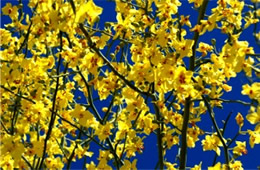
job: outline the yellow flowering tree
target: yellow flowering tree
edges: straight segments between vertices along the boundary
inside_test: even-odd
[[[30,0],[27,4],[22,1],[15,3],[6,3],[2,9],[2,15],[9,18],[10,22],[0,29],[1,39],[1,89],[1,137],[0,168],[5,169],[52,169],[73,168],[72,163],[84,159],[83,167],[89,169],[136,169],[138,163],[137,154],[143,154],[146,138],[155,134],[158,140],[154,144],[157,148],[157,168],[178,169],[202,169],[203,165],[203,158],[198,165],[187,165],[187,149],[202,146],[202,150],[215,152],[214,164],[207,169],[242,169],[243,165],[239,158],[248,153],[247,145],[253,148],[260,143],[260,61],[259,57],[260,35],[257,25],[260,17],[259,0],[244,1],[236,0],[223,0],[213,1],[215,7],[209,7],[209,0],[188,0],[189,5],[197,16],[197,21],[190,21],[193,16],[184,14],[179,10],[185,2],[177,0],[114,0],[116,16],[115,22],[107,21],[101,26],[103,9],[93,0]],[[216,108],[229,107],[230,102],[247,106],[248,113],[238,112],[235,117],[226,113],[226,119],[220,122],[216,119],[219,115]],[[238,87],[241,94],[248,96],[248,100],[228,99],[224,95]],[[255,49],[247,40],[240,37],[243,32],[252,27],[254,32],[249,35],[255,39]],[[250,80],[234,86],[229,84],[231,78],[238,78],[242,73]],[[237,123],[237,131],[235,136],[229,136],[227,126],[232,120]],[[176,155],[166,156],[171,149],[180,150]],[[247,140],[237,140],[240,135],[247,135]],[[216,162],[217,157],[224,157],[225,162]],[[209,41],[200,40],[209,35],[213,38]],[[98,154],[93,152],[93,143],[99,150]],[[252,124],[249,129],[243,128],[246,123]],[[225,35],[225,40],[219,39],[218,34]],[[209,115],[211,121],[205,121],[205,114]],[[205,129],[205,123],[209,128]]]

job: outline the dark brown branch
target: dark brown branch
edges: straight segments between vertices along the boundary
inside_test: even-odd
[[[68,160],[67,164],[67,168],[65,169],[69,170],[70,168],[71,163],[75,155],[75,151],[78,147],[78,146],[77,142]],[[77,139],[80,139],[81,137],[81,130],[78,135]]]
[[[152,97],[153,102],[153,106],[155,110],[156,119],[158,122],[158,127],[156,131],[157,131],[156,136],[157,134],[157,139],[158,155],[159,167],[160,169],[164,169],[164,161],[163,150],[163,146],[162,137],[163,139],[162,130],[163,124],[161,120],[162,119],[161,116],[160,111],[156,103],[157,99],[156,101],[156,97],[154,94]]]
[[[228,151],[228,147],[225,142],[221,132],[218,126],[214,117],[214,113],[208,101],[205,96],[202,96],[203,99],[209,113],[211,119],[213,123],[213,125],[217,133],[217,135],[219,138],[223,146],[224,150],[226,164],[229,170],[229,160]]]
[[[184,111],[183,120],[183,124],[181,134],[181,143],[180,160],[180,169],[184,169],[186,168],[187,154],[187,132],[189,119],[190,111],[190,106],[191,100],[190,102],[190,97],[188,97],[185,101]]]
[[[181,142],[180,161],[180,169],[184,169],[186,168],[187,154],[187,133],[189,118],[190,112],[190,108],[191,98],[189,97],[185,99],[184,113],[183,118],[183,122],[181,138],[182,138]],[[194,42],[192,49],[192,55],[190,59],[189,68],[189,70],[194,71],[195,67],[196,51],[197,45],[199,38],[199,33],[200,32],[196,31],[193,38]],[[200,8],[199,13],[198,19],[197,21],[197,25],[199,25],[204,17],[206,11],[207,3],[208,5],[208,0],[204,0],[203,3]]]
[[[44,141],[44,145],[42,158],[38,168],[36,169],[42,169],[43,163],[46,155],[47,149],[47,142],[49,139],[51,135],[54,123],[55,123],[56,115],[55,109],[56,101],[56,97],[58,92],[59,84],[59,77],[57,77],[55,90],[54,93],[52,107],[51,113],[51,117],[48,129],[45,140]],[[59,75],[60,74],[61,60],[62,58],[61,53],[59,56],[57,68],[57,73],[55,74]],[[59,34],[60,42],[60,51],[62,52],[63,45],[62,40],[62,34],[61,30]]]

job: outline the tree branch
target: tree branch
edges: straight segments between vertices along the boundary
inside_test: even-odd
[[[191,97],[189,97],[185,99],[184,113],[183,118],[183,123],[181,136],[182,136],[181,146],[180,157],[180,169],[184,169],[186,168],[187,154],[187,132],[189,119],[190,111],[190,107]],[[194,71],[195,67],[196,50],[199,37],[199,32],[195,32],[194,37],[193,36],[194,43],[192,49],[192,57],[191,55],[190,61],[189,70]],[[197,21],[197,25],[200,24],[201,21],[204,17],[206,11],[207,3],[208,5],[208,0],[204,0],[203,3],[200,8],[199,13],[198,19]]]
[[[42,158],[38,168],[35,169],[42,169],[43,163],[46,155],[47,149],[47,142],[49,139],[50,138],[54,123],[55,123],[56,115],[55,109],[56,101],[56,97],[58,92],[59,84],[59,77],[58,77],[57,77],[55,90],[54,93],[52,107],[51,113],[52,112],[50,121],[48,129],[45,140],[44,141],[44,145]],[[58,61],[57,70],[57,76],[59,76],[60,73],[61,61],[62,58],[61,53],[60,53]],[[59,34],[60,42],[60,52],[62,52],[63,45],[62,40],[62,34],[61,30]]]
[[[160,113],[160,111],[156,103],[157,99],[156,101],[156,96],[154,95],[152,96],[153,106],[155,110],[156,120],[158,121],[158,125],[159,125],[156,131],[157,131],[157,139],[158,155],[158,161],[160,169],[164,169],[164,161],[163,150],[163,146],[162,137],[163,139],[162,130],[163,124],[161,120],[162,119]]]
[[[5,87],[3,86],[5,85],[1,85],[1,89],[2,88],[7,91],[13,94],[18,97],[20,97],[24,99],[33,103],[34,104],[36,104],[36,102],[31,99],[19,94],[14,93],[13,91]]]
[[[225,142],[221,132],[218,126],[214,117],[214,113],[210,105],[205,96],[202,95],[202,97],[204,101],[208,111],[211,119],[213,123],[214,127],[221,142],[224,148],[225,160],[226,164],[228,168],[229,169],[230,169],[229,166],[229,160],[228,151],[228,147]]]
[[[95,51],[97,55],[103,59],[103,60],[109,67],[113,72],[116,75],[127,85],[132,89],[140,94],[146,95],[150,95],[149,93],[145,92],[144,92],[137,87],[125,78],[125,76],[121,75],[114,67],[110,62],[101,52],[93,43],[88,33],[84,27],[84,25],[83,24],[79,24],[80,26],[80,28],[83,33],[87,39],[89,43],[89,47]]]

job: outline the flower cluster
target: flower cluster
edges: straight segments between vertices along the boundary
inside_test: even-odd
[[[1,145],[0,168],[5,169],[55,169],[70,168],[72,163],[82,159],[87,160],[83,166],[88,169],[135,169],[138,163],[137,154],[143,153],[147,136],[157,135],[158,163],[159,168],[182,169],[186,168],[187,147],[194,148],[201,144],[203,151],[214,151],[217,156],[225,155],[225,163],[216,162],[208,169],[219,169],[223,168],[242,169],[242,164],[237,158],[248,153],[246,146],[248,141],[239,141],[224,134],[227,120],[221,130],[216,121],[215,107],[224,107],[226,103],[235,102],[246,105],[249,110],[248,114],[239,112],[235,118],[238,126],[237,136],[244,134],[249,136],[249,145],[253,148],[256,144],[260,144],[260,83],[256,79],[260,76],[259,56],[249,42],[239,37],[251,25],[255,25],[259,22],[260,12],[257,8],[259,0],[248,2],[237,0],[217,0],[211,10],[207,9],[208,0],[189,0],[199,12],[197,24],[190,20],[191,16],[181,14],[182,1],[176,0],[115,0],[116,22],[107,21],[101,29],[98,23],[102,20],[103,9],[92,0],[72,0],[68,1],[56,0],[30,0],[28,4],[16,4],[6,3],[1,12],[12,21],[0,29],[1,39],[1,92]],[[230,78],[237,78],[239,74],[244,74],[250,79],[249,84],[243,83],[241,93],[248,96],[251,102],[223,99],[224,94],[234,89],[229,83]],[[220,31],[226,38],[225,42],[216,36],[209,43],[198,38],[210,34],[214,31]],[[176,155],[180,162],[171,162],[164,159],[170,150],[180,148],[180,154]],[[205,129],[203,116],[206,112],[211,116],[213,130]],[[247,122],[255,125],[254,129],[242,130]],[[259,44],[260,33],[255,30],[253,35]],[[191,169],[202,169],[202,162]],[[99,154],[93,151],[93,146],[99,147]],[[28,8],[33,12],[27,14]]]

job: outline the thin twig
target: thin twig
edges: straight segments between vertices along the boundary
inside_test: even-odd
[[[27,159],[22,155],[22,158],[27,164],[30,168],[31,169],[35,169],[33,167]]]
[[[1,120],[0,119],[1,125],[4,129],[6,133],[11,135],[11,134],[7,129]]]
[[[1,85],[1,89],[2,88],[7,91],[13,94],[18,97],[20,97],[24,99],[33,103],[34,104],[36,104],[36,102],[31,99],[19,94],[14,93],[13,91],[5,87],[3,86],[5,85]]]
[[[224,136],[224,133],[226,129],[227,124],[233,112],[231,111],[228,115],[224,123],[223,129],[222,132],[222,136]],[[218,155],[216,152],[215,154],[212,165],[213,167],[216,163],[216,162]]]
[[[210,98],[210,100],[216,100],[228,103],[237,103],[242,104],[247,106],[251,106],[253,104],[239,100],[230,100],[219,98]]]
[[[63,121],[64,121],[69,124],[73,127],[77,129],[78,130],[87,137],[89,138],[101,147],[102,149],[107,150],[109,150],[107,148],[102,145],[96,140],[94,139],[95,138],[87,134],[80,128],[66,119],[61,116],[62,115],[57,114],[58,117]]]
[[[88,94],[89,104],[93,111],[96,117],[101,124],[103,124],[102,119],[95,106],[93,101],[91,88],[88,84],[88,83],[85,78],[84,76],[79,69],[78,65],[77,68],[82,79],[83,79],[84,83],[87,88]],[[119,170],[119,166],[122,165],[124,164],[122,160],[119,160],[119,163],[117,163],[119,158],[115,151],[111,141],[108,137],[106,140],[106,141],[108,144],[113,155],[116,162],[117,167]],[[120,162],[120,165],[119,164]]]
[[[27,44],[28,41],[31,30],[31,29],[33,22],[31,21],[28,29],[23,42],[22,43],[20,47],[17,51],[16,54],[19,54],[21,51],[24,45],[26,44],[26,47],[29,47],[27,46],[28,42]],[[35,9],[33,13],[34,14],[38,6],[38,1],[35,7]]]
[[[226,164],[228,168],[229,169],[230,169],[229,166],[229,160],[228,151],[228,147],[225,142],[221,132],[218,126],[214,117],[214,113],[210,105],[205,96],[202,95],[202,97],[209,113],[211,119],[213,123],[215,129],[220,140],[222,144],[224,149],[225,159]]]
[[[95,51],[97,55],[103,59],[103,60],[109,67],[115,75],[116,75],[126,84],[132,89],[140,94],[146,95],[150,95],[149,93],[145,92],[144,92],[137,87],[128,80],[124,77],[126,76],[121,75],[114,67],[110,62],[101,52],[93,43],[88,33],[84,27],[84,25],[82,24],[80,24],[80,28],[83,33],[87,39],[89,43],[89,47]]]

